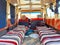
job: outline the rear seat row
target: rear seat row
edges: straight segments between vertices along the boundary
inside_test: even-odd
[[[18,25],[20,26],[18,26],[12,30],[7,33],[7,34],[2,36],[1,38],[0,36],[0,45],[21,45],[23,41],[25,33],[28,28],[24,26]]]
[[[27,27],[23,26],[19,26],[21,25],[18,26],[12,30],[10,31],[5,35],[1,37],[0,38],[0,45],[21,45],[23,41],[25,34],[28,29]],[[60,45],[60,34],[57,34],[56,31],[50,28],[42,27],[37,27],[37,29],[39,33],[40,39],[40,43],[43,45]]]
[[[37,27],[38,32],[40,37],[40,43],[43,45],[60,45],[60,34],[57,34],[55,30],[45,27]]]

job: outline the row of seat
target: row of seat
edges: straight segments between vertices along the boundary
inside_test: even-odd
[[[37,28],[39,35],[40,39],[40,43],[43,45],[60,45],[60,34],[57,34],[56,31],[50,28],[44,27],[37,27]]]
[[[26,31],[27,29],[28,31],[28,28],[22,25],[23,26],[19,25],[17,27],[10,31],[5,35],[4,34],[1,38],[0,36],[0,45],[21,45],[23,41]]]

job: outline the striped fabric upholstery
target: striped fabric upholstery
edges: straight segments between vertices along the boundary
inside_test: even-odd
[[[21,45],[21,38],[19,37],[19,34],[8,34],[3,36],[0,38],[0,44],[2,44],[3,45],[4,44],[4,45],[7,45],[7,44],[10,45],[11,44],[11,45]],[[2,44],[2,43],[4,43]]]
[[[23,41],[25,35],[26,29],[26,27],[24,26],[17,26],[16,28],[10,31],[5,35],[0,38],[0,45],[21,45]]]
[[[43,41],[46,37],[50,37],[59,36],[59,34],[46,34],[42,36],[40,41],[43,42]]]
[[[40,37],[45,34],[55,34],[57,32],[54,30],[40,30],[39,33]]]
[[[0,41],[0,45],[18,45],[17,42],[18,41],[12,40],[10,42],[10,39],[1,39]],[[7,40],[9,41],[6,41]]]
[[[60,36],[53,36],[49,37],[45,37],[42,43],[44,45],[60,45]]]
[[[11,45],[21,45],[24,37],[24,34],[23,31],[14,31],[14,30],[12,30],[6,34],[6,35],[2,36],[2,41],[4,41],[4,43],[2,42],[5,45],[8,43],[10,44],[10,42],[13,42]],[[9,42],[9,41],[11,41]],[[1,38],[0,39],[1,39]],[[7,40],[7,41],[6,40]],[[6,44],[5,44],[6,43]]]
[[[22,40],[23,37],[24,39],[24,35],[23,31],[15,31],[13,30],[7,33],[8,34],[19,34]]]
[[[37,27],[38,32],[40,37],[40,41],[42,45],[60,45],[60,34],[57,34],[55,30],[49,30],[49,28],[43,27]]]
[[[12,30],[15,30],[18,31],[16,30],[23,31],[25,34],[28,29],[28,27],[23,26],[25,25],[19,25],[21,26],[18,25],[17,27]]]

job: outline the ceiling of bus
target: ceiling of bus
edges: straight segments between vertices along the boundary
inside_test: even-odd
[[[45,4],[55,1],[56,0],[9,0],[11,4],[12,4],[16,6],[17,4],[18,8],[20,8],[22,10],[39,10],[44,7]]]

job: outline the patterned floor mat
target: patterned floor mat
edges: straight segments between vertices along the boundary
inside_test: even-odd
[[[40,43],[39,39],[35,39],[30,37],[26,37],[25,36],[24,41],[22,45],[40,45]]]

